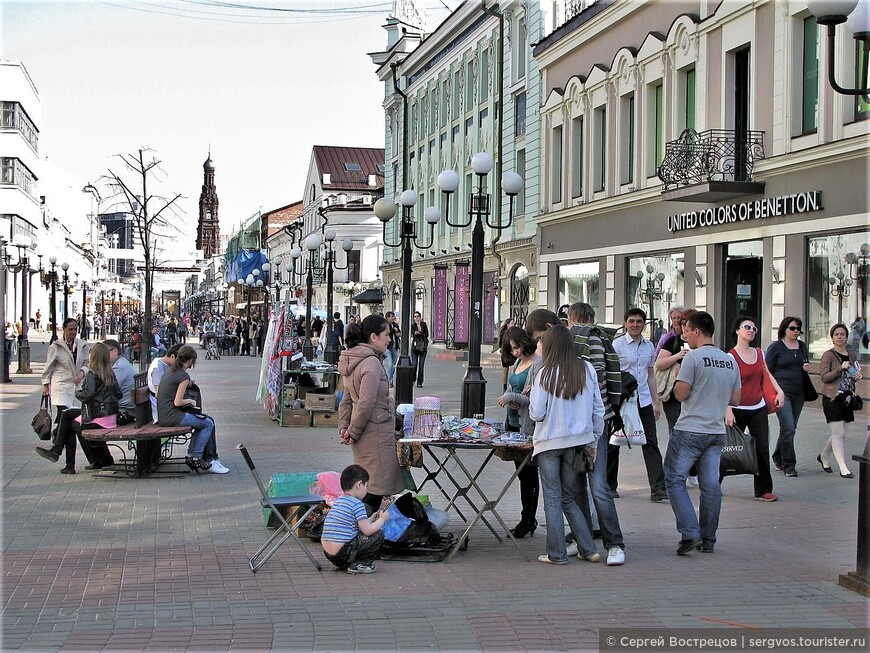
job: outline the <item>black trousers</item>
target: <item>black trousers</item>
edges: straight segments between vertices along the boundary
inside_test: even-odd
[[[770,470],[769,435],[769,429],[768,416],[766,406],[753,410],[732,409],[735,420],[735,426],[743,432],[748,426],[749,432],[753,439],[758,465],[758,473],[754,477],[754,497],[760,497],[767,493],[771,493],[773,489],[773,482]],[[719,483],[724,479],[720,476]]]
[[[73,428],[75,418],[79,417],[81,413],[80,408],[68,408],[65,406],[57,406],[57,411],[56,422],[57,426],[53,434],[51,451],[60,456],[65,450],[66,454],[65,459],[65,463],[66,467],[75,468],[76,446],[76,432]]]
[[[345,569],[355,562],[369,563],[377,558],[380,549],[384,541],[384,536],[381,530],[369,536],[364,535],[360,532],[350,541],[344,544],[337,554],[334,555],[324,552],[325,557],[334,565],[341,569]]]

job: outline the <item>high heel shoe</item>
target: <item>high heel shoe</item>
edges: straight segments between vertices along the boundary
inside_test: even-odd
[[[530,522],[521,521],[510,531],[514,538],[520,539],[526,536],[526,535],[533,536],[538,524],[537,520],[533,520]]]
[[[850,472],[846,474],[840,473],[841,478],[848,479],[852,479],[854,478],[854,474]]]
[[[829,474],[833,472],[832,468],[829,466],[825,466],[822,460],[820,455],[817,455],[817,460],[821,466],[824,471]]]
[[[185,459],[185,464],[193,471],[198,474],[200,470],[208,471],[212,467],[212,463],[205,461],[201,459],[197,459],[191,456],[187,456]]]

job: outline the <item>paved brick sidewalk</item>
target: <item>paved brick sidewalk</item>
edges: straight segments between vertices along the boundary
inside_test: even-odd
[[[651,504],[640,455],[626,452],[622,459],[619,512],[627,544],[627,564],[614,568],[575,561],[562,568],[525,561],[509,543],[500,546],[482,526],[475,529],[469,549],[447,564],[379,562],[377,574],[359,577],[329,571],[317,572],[303,554],[288,544],[255,575],[248,570],[247,559],[268,536],[260,520],[255,486],[233,445],[245,442],[263,474],[343,468],[352,458],[331,429],[278,428],[253,401],[259,359],[226,357],[219,361],[199,361],[194,376],[203,388],[206,411],[217,418],[219,450],[231,473],[142,480],[98,478],[84,471],[68,477],[33,452],[38,442],[28,425],[37,405],[38,377],[13,375],[14,384],[2,386],[3,450],[3,650],[155,651],[376,650],[596,650],[600,627],[722,627],[733,633],[744,627],[868,627],[868,600],[836,585],[837,575],[855,569],[857,482],[822,473],[814,459],[827,435],[820,410],[805,410],[797,444],[800,478],[774,477],[781,501],[770,504],[753,501],[751,478],[727,478],[716,555],[677,556],[673,513],[667,504]],[[448,409],[458,410],[462,363],[428,359],[426,392],[443,396]],[[510,467],[495,461],[481,479],[489,492],[509,475]],[[520,542],[532,559],[544,550],[542,507],[538,533]],[[512,490],[499,510],[511,526],[519,517],[518,495]],[[862,449],[866,434],[855,425],[849,441],[850,455]],[[500,369],[487,370],[491,398],[500,386]],[[45,344],[34,343],[33,361],[44,360]],[[459,531],[456,516],[447,530]]]

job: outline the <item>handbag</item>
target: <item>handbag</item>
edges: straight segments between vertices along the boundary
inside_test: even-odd
[[[623,424],[622,433],[615,433],[610,437],[609,444],[617,446],[621,446],[646,445],[646,438],[642,422],[639,415],[637,392],[636,390],[623,404],[619,411]]]
[[[415,334],[413,340],[413,351],[416,353],[425,353],[427,349],[425,339],[421,334]]]
[[[659,398],[663,403],[671,399],[674,386],[681,367],[680,363],[676,363],[666,370],[655,371],[656,389]]]
[[[817,400],[819,396],[808,373],[805,371],[802,372],[803,389],[804,402],[812,402]]]
[[[762,362],[764,370],[761,381],[762,394],[766,405],[768,414],[776,413],[780,408],[776,405],[777,390],[771,382],[770,374],[762,358]],[[760,348],[757,348],[758,356],[762,357],[762,353]]]
[[[748,474],[756,475],[758,471],[758,464],[752,436],[733,425],[726,426],[726,430],[720,460],[720,476]]]
[[[46,395],[42,397],[39,410],[32,420],[30,424],[40,440],[50,440],[52,429],[51,404],[50,397]]]

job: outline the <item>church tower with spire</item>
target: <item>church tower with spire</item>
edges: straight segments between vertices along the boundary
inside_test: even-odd
[[[199,201],[199,219],[197,233],[196,248],[202,250],[204,258],[208,259],[219,254],[219,245],[220,237],[218,217],[218,199],[214,182],[215,168],[209,152],[208,159],[203,163],[204,175],[204,181]]]

